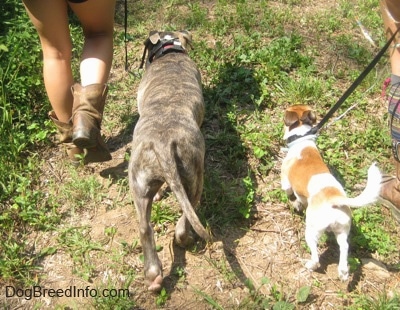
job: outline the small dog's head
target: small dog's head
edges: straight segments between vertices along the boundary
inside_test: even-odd
[[[154,60],[168,53],[173,51],[178,52],[185,53],[189,45],[191,48],[192,37],[190,33],[186,31],[166,31],[162,32],[156,31],[150,31],[149,36],[144,43],[145,47],[141,65],[141,69],[143,66],[147,51],[147,55],[146,66],[147,66]]]
[[[316,116],[314,111],[307,105],[302,105],[294,105],[287,108],[285,112],[284,118],[285,130],[284,139],[287,139],[289,136],[291,131],[302,126],[307,130],[313,126],[316,122]]]

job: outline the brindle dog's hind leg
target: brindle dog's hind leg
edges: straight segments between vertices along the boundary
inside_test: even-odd
[[[137,180],[135,173],[131,169],[131,188],[133,193],[133,197],[138,217],[140,239],[143,250],[144,260],[144,267],[145,281],[148,286],[148,290],[156,292],[160,291],[163,279],[161,262],[158,257],[154,237],[154,233],[150,221],[153,198],[162,184],[152,184],[152,186],[147,185],[145,180]]]

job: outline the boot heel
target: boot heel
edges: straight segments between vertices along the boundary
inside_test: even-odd
[[[97,142],[94,148],[85,148],[85,162],[101,162],[108,161],[112,159],[112,157],[110,153],[106,144],[101,136],[100,131],[97,136]]]
[[[81,130],[77,129],[79,130],[74,130],[72,137],[72,142],[78,147],[83,149],[86,148],[93,148],[96,146],[97,142],[97,137],[96,139],[97,134],[95,132],[94,134],[84,129]]]
[[[85,163],[94,162],[100,162],[107,161],[112,159],[111,155],[101,135],[100,131],[106,96],[108,88],[105,84],[93,84],[83,87],[79,84],[75,84],[72,88],[74,99],[72,113],[72,121],[73,125],[72,142],[78,147],[85,150]]]

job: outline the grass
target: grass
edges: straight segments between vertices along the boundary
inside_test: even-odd
[[[42,261],[62,252],[71,260],[75,276],[83,281],[94,281],[99,288],[130,288],[143,272],[132,267],[141,256],[136,235],[125,235],[123,216],[113,223],[110,215],[131,204],[126,173],[130,136],[138,117],[132,90],[137,87],[141,74],[136,69],[140,61],[143,41],[150,29],[176,30],[187,29],[194,35],[194,49],[189,53],[201,70],[206,108],[206,119],[202,128],[207,148],[203,195],[199,216],[218,235],[229,235],[234,226],[239,240],[253,223],[261,220],[259,206],[287,206],[289,202],[272,176],[280,174],[276,166],[280,159],[283,107],[296,103],[307,103],[314,106],[320,119],[371,60],[377,51],[362,36],[355,21],[358,17],[371,33],[376,45],[383,46],[384,40],[377,0],[365,1],[355,6],[347,1],[338,1],[335,7],[313,8],[314,1],[257,1],[249,0],[225,1],[148,1],[129,4],[128,28],[130,73],[122,72],[124,43],[122,2],[118,1],[115,43],[115,67],[111,75],[109,102],[106,109],[103,131],[117,149],[122,149],[118,172],[109,172],[100,165],[74,169],[66,162],[53,163],[46,154],[55,149],[51,142],[55,130],[46,118],[50,106],[45,96],[41,73],[40,49],[37,37],[25,14],[21,3],[15,0],[6,0],[0,18],[2,24],[0,42],[0,155],[0,285],[11,284],[24,287],[45,282]],[[325,160],[351,196],[357,192],[371,162],[377,161],[383,171],[392,171],[387,116],[379,106],[380,84],[390,72],[386,57],[339,109],[337,116],[354,106],[344,117],[333,122],[320,133],[318,145]],[[290,287],[276,279],[264,280],[260,285],[243,277],[234,263],[233,253],[226,250],[224,259],[205,258],[209,265],[232,287],[241,286],[247,292],[238,305],[246,309],[288,309],[311,306],[317,290],[322,290],[325,284],[316,279],[312,286]],[[394,222],[377,206],[354,212],[351,242],[350,265],[355,272],[360,269],[359,256],[377,256],[399,273],[398,250],[400,243]],[[342,298],[354,308],[393,309],[399,306],[399,297],[382,290],[375,296],[355,290]],[[158,238],[167,236],[177,216],[173,194],[153,206],[152,218]],[[136,291],[134,297],[110,299],[97,298],[90,301],[92,307],[104,309],[134,307],[140,300]],[[192,287],[196,294],[212,308],[223,309],[228,304],[204,289]],[[82,42],[80,29],[73,18],[71,27],[74,46],[74,69],[77,74],[78,57]],[[174,290],[166,289],[153,300],[153,307],[168,306],[174,299]],[[182,290],[187,284],[186,270],[179,266],[171,277],[176,278]],[[91,223],[97,214],[105,212],[107,225],[101,229],[102,222]],[[328,238],[321,243],[326,246],[335,244]],[[235,239],[230,246],[234,247],[239,241]],[[104,281],[97,281],[102,274]]]

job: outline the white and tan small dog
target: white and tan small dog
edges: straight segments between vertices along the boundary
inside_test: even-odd
[[[299,211],[306,209],[306,221],[305,238],[311,252],[311,258],[305,265],[310,271],[319,268],[319,258],[317,246],[320,236],[326,231],[332,231],[335,235],[340,248],[340,256],[338,268],[339,278],[343,281],[348,280],[349,271],[347,262],[348,254],[348,243],[347,239],[351,228],[351,211],[349,207],[361,207],[375,202],[379,196],[380,186],[382,176],[378,168],[373,164],[369,167],[367,184],[362,193],[354,198],[348,198],[343,188],[330,172],[327,166],[323,161],[315,142],[316,135],[307,134],[317,120],[315,114],[308,105],[294,105],[286,109],[284,118],[285,128],[284,138],[288,144],[288,152],[282,163],[281,174],[281,185],[288,195],[296,198],[294,207]]]

